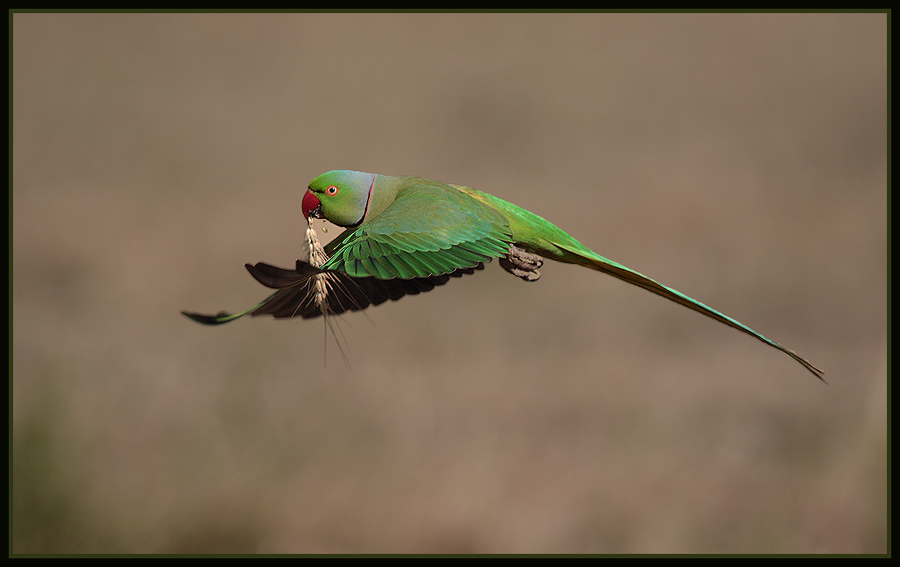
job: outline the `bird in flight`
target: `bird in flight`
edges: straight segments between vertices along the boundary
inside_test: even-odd
[[[246,315],[271,315],[277,318],[330,316],[428,291],[453,279],[482,269],[484,263],[496,257],[506,271],[528,282],[537,281],[544,258],[583,266],[612,276],[666,298],[749,335],[782,352],[824,381],[823,372],[793,351],[712,308],[616,262],[600,256],[545,219],[508,202],[478,190],[419,177],[397,177],[337,169],[314,178],[302,200],[302,214],[311,223],[312,219],[324,219],[347,229],[323,248],[311,227],[306,231],[310,254],[309,262],[298,260],[293,271],[263,263],[245,266],[262,285],[277,290],[260,303],[241,313],[208,315],[181,312],[192,320],[209,325],[223,324]]]

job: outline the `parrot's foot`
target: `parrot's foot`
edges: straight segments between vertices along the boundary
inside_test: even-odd
[[[508,255],[499,259],[500,265],[508,272],[528,282],[537,281],[540,277],[540,273],[537,269],[541,267],[543,263],[543,258],[511,243]]]

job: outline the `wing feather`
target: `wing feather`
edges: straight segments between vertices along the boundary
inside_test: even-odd
[[[513,239],[508,220],[497,210],[461,191],[441,183],[420,180],[398,192],[396,200],[377,216],[362,223],[334,250],[324,269],[342,272],[354,277],[372,277],[384,280],[395,278],[410,279],[450,274],[459,269],[471,268],[492,258],[506,256]]]
[[[278,290],[260,304],[248,311],[253,316],[269,314],[277,318],[289,318],[293,317],[312,318],[323,314],[315,299],[314,278],[326,275],[330,280],[328,295],[328,314],[334,315],[350,311],[356,311],[391,300],[397,300],[407,295],[415,295],[445,284],[451,279],[472,273],[483,268],[481,264],[465,269],[460,269],[448,274],[410,279],[378,279],[373,277],[355,278],[340,272],[325,272],[298,260],[296,270],[289,270],[262,263],[246,267],[261,284]],[[188,314],[193,319],[206,324],[217,324],[236,317],[225,313],[215,316]]]

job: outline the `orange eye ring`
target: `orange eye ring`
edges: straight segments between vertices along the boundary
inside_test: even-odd
[[[325,191],[327,194],[332,196],[337,194],[339,190],[339,188],[333,185],[331,185],[327,187]]]

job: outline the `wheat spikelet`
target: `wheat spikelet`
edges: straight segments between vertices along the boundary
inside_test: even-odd
[[[309,264],[317,268],[322,266],[329,259],[323,247],[318,239],[316,232],[312,225],[312,219],[309,219],[306,234],[306,241],[309,252]],[[315,275],[312,288],[313,296],[316,305],[323,314],[329,313],[328,302],[329,289],[331,285],[330,278],[331,274],[325,273]]]
[[[329,299],[334,286],[340,285],[340,281],[335,274],[328,272],[323,272],[312,277],[309,289],[316,306],[323,316],[326,331],[325,344],[325,351],[323,355],[323,360],[327,360],[327,333],[329,329],[334,337],[342,358],[346,364],[350,366],[349,359],[341,343],[344,339],[342,330],[339,337],[338,332],[332,324],[329,316],[334,312],[330,309]],[[305,239],[309,254],[308,263],[314,267],[319,268],[327,262],[328,256],[318,238],[312,225],[313,221],[311,217],[308,222]]]

